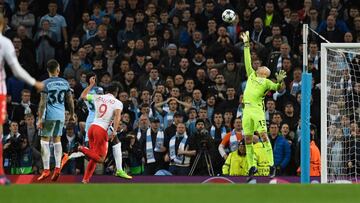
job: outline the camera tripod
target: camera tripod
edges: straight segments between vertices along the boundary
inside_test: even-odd
[[[189,176],[192,176],[194,172],[197,167],[199,161],[202,156],[204,156],[206,163],[207,169],[209,176],[214,176],[214,172],[212,164],[211,157],[208,151],[203,149],[204,150],[200,150],[200,153],[198,153],[195,159],[192,167],[189,173]]]

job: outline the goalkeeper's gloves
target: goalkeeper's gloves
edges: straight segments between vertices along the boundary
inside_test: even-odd
[[[250,46],[249,41],[250,37],[249,36],[249,31],[245,31],[247,32],[243,32],[241,35],[241,37],[244,43],[245,47],[249,47]]]
[[[275,73],[276,79],[278,83],[282,82],[287,76],[285,71],[283,70],[281,70],[277,73]]]

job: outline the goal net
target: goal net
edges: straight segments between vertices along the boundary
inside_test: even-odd
[[[360,170],[360,138],[358,126],[360,109],[359,97],[360,93],[360,44],[350,43],[327,43],[321,45],[321,160],[321,183],[357,182]]]

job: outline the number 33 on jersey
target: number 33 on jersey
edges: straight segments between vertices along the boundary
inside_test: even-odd
[[[102,127],[106,130],[107,130],[109,126],[113,119],[115,110],[119,109],[122,110],[123,108],[123,104],[112,95],[111,94],[101,95],[96,95],[88,94],[86,99],[90,102],[93,102],[95,107],[95,118],[93,123]]]

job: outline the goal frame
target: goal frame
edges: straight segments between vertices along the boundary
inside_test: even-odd
[[[328,175],[327,171],[328,166],[327,159],[328,154],[327,153],[327,132],[327,117],[328,113],[327,108],[328,108],[327,104],[328,100],[327,95],[327,65],[328,59],[327,61],[328,48],[340,49],[353,48],[359,48],[360,50],[360,43],[321,43],[321,53],[320,51],[321,59],[321,63],[320,68],[322,69],[321,74],[321,130],[321,183],[328,183]]]

